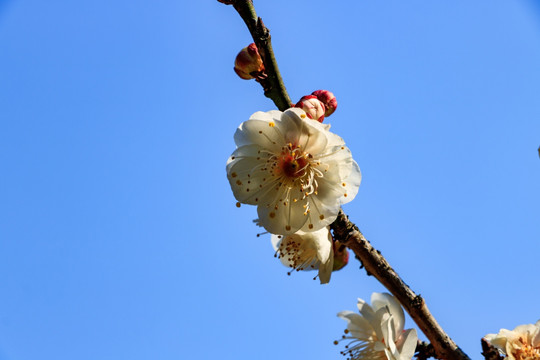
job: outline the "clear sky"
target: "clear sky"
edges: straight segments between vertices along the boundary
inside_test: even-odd
[[[331,343],[341,335],[346,323],[335,316],[340,310],[354,310],[357,296],[368,300],[372,292],[384,290],[354,260],[322,287],[310,272],[291,275],[273,256],[269,236],[256,237],[255,207],[237,207],[225,175],[225,161],[234,149],[233,134],[238,125],[256,111],[274,109],[256,82],[239,80],[232,70],[235,54],[252,40],[235,10],[216,1],[129,1],[5,0],[0,5],[0,360],[285,359],[340,359],[339,349]],[[333,130],[344,138],[364,174],[357,198],[344,210],[415,291],[422,294],[444,329],[474,359],[481,359],[479,341],[484,334],[540,319],[540,157],[540,7],[533,0],[385,1],[258,1],[254,4],[272,33],[275,52],[288,90],[294,101],[318,88],[334,91],[340,106],[330,120]]]

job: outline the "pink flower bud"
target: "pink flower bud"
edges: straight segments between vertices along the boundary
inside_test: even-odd
[[[299,102],[294,106],[302,109],[306,112],[306,114],[309,118],[316,120],[322,123],[324,119],[325,115],[325,107],[323,103],[317,99],[317,97],[313,95],[306,95],[301,98]]]
[[[312,93],[312,95],[316,96],[318,100],[319,100],[324,104],[326,109],[325,114],[325,116],[329,116],[336,110],[337,106],[337,100],[333,93],[329,91],[325,90],[317,90]]]
[[[348,263],[349,258],[349,254],[347,249],[348,248],[336,241],[334,241],[333,244],[334,251],[333,254],[334,256],[333,271],[337,271],[341,269],[347,265]]]
[[[252,79],[256,77],[251,74],[258,73],[264,71],[264,65],[262,59],[259,54],[257,47],[254,42],[250,44],[250,45],[242,49],[238,54],[235,60],[234,70],[239,77],[247,80]]]

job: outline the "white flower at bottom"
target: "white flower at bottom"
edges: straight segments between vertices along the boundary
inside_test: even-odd
[[[360,169],[352,157],[342,138],[328,131],[329,126],[309,119],[303,110],[295,108],[284,111],[257,112],[239,126],[234,136],[237,148],[228,160],[226,170],[233,193],[238,202],[257,206],[258,216],[261,225],[271,234],[288,235],[293,234],[300,230],[310,232],[318,230],[332,223],[336,218],[341,205],[351,201],[357,193],[361,178]]]
[[[510,360],[540,360],[540,319],[534,324],[530,324],[517,326],[514,330],[501,329],[498,334],[489,334],[484,337],[488,342],[500,351]]]
[[[272,235],[271,240],[277,256],[283,264],[297,271],[304,270],[318,270],[318,275],[321,285],[329,282],[333,268],[334,260],[332,237],[327,227],[325,227],[317,231],[306,233],[300,231],[294,234],[285,236],[279,235]]]
[[[398,302],[392,295],[385,293],[373,293],[371,299],[371,307],[363,299],[358,299],[358,307],[360,314],[349,311],[341,312],[337,315],[347,321],[348,325],[342,340],[351,340],[342,353],[350,359],[389,360],[409,360],[413,358],[417,343],[417,334],[415,328],[403,331],[405,319],[403,310]]]

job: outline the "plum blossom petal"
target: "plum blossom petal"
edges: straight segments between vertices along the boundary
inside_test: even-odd
[[[342,340],[351,340],[345,350],[340,353],[352,360],[364,359],[371,360],[410,360],[414,354],[417,342],[417,334],[415,328],[403,331],[404,319],[404,312],[395,298],[388,293],[373,293],[371,300],[371,306],[361,299],[358,299],[359,314],[348,311],[341,312],[337,315],[347,321],[348,325]]]
[[[237,148],[228,160],[226,170],[233,193],[238,202],[257,206],[260,224],[270,233],[282,235],[291,235],[298,231],[309,232],[320,230],[335,220],[341,205],[350,201],[356,196],[361,180],[360,170],[342,139],[329,131],[329,126],[309,119],[303,110],[295,108],[284,111],[257,112],[239,126],[234,137]]]
[[[394,316],[394,321],[396,328],[396,333],[400,333],[403,331],[405,318],[404,316],[404,312],[401,306],[393,296],[387,293],[373,293],[371,299],[371,303],[374,310],[377,311],[382,308],[387,308],[389,313]]]
[[[276,251],[276,255],[285,266],[292,268],[291,272],[294,270],[298,271],[302,270],[306,271],[313,270],[318,270],[318,275],[321,285],[329,282],[333,268],[334,256],[332,242],[332,237],[327,226],[317,231],[306,233],[299,231],[294,234],[285,236],[281,235],[272,235],[271,239],[273,247]]]

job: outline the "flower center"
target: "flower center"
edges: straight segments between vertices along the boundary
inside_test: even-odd
[[[529,344],[521,338],[518,340],[521,342],[521,346],[515,349],[513,353],[514,356],[516,360],[540,360],[540,347],[533,347],[533,346]]]
[[[286,146],[284,146],[278,160],[278,165],[277,170],[283,174],[287,177],[294,180],[295,179],[302,177],[306,174],[306,170],[309,165],[309,161],[307,159],[307,155],[302,152],[299,148],[292,145],[291,143]]]
[[[314,161],[312,155],[303,151],[300,147],[290,143],[282,147],[281,154],[271,156],[269,160],[272,164],[271,169],[273,175],[284,180],[289,180],[284,182],[288,187],[299,186],[300,190],[304,194],[304,198],[314,193],[317,194],[318,183],[316,178],[323,176],[322,172],[316,167],[321,163],[318,161]]]

